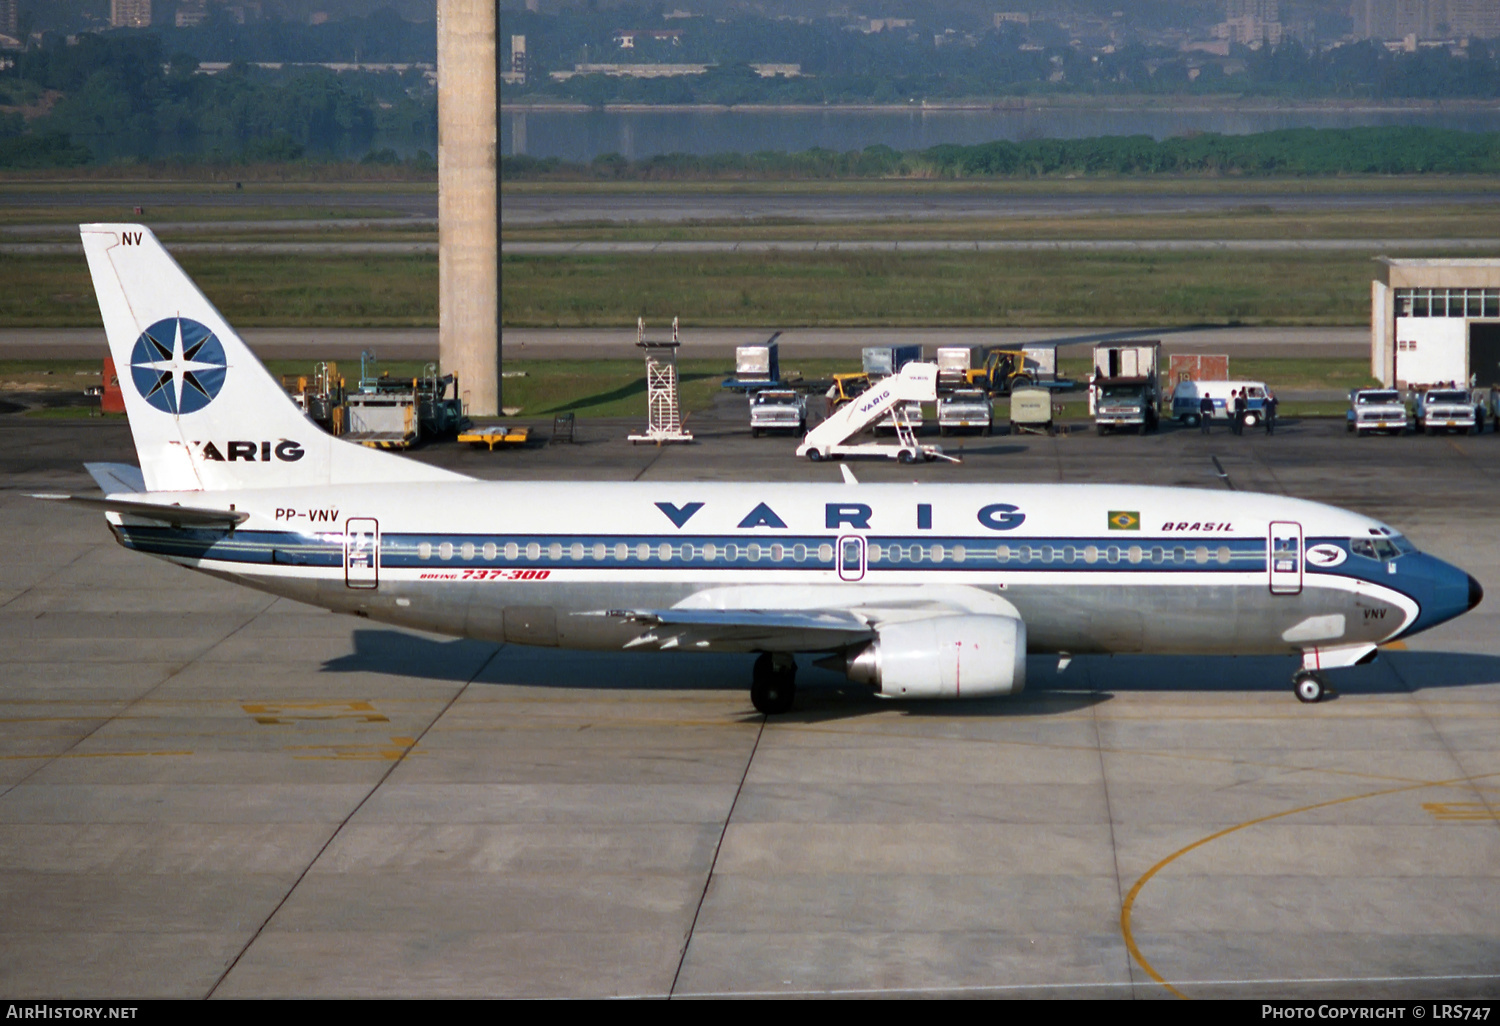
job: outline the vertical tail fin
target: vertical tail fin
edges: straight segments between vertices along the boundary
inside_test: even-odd
[[[335,439],[309,420],[148,229],[140,225],[90,224],[80,230],[111,353],[120,375],[126,408],[147,489],[154,491],[212,490],[326,484],[455,480],[464,476]]]

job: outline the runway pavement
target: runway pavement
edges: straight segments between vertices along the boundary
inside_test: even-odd
[[[1453,191],[1402,188],[1331,190],[1280,182],[1275,192],[1250,188],[1226,192],[1092,191],[1067,194],[1068,183],[1048,193],[979,185],[956,191],[895,182],[887,188],[871,188],[868,183],[852,183],[847,192],[819,187],[806,192],[766,188],[748,182],[715,192],[689,188],[653,192],[631,187],[582,191],[501,191],[501,224],[510,227],[579,223],[801,221],[834,223],[879,220],[968,220],[986,218],[1214,213],[1249,210],[1275,212],[1409,208],[1416,217],[1423,206],[1500,205],[1500,191],[1482,187]],[[437,217],[437,187],[392,189],[372,186],[330,190],[311,184],[251,184],[237,191],[232,184],[164,188],[147,182],[135,187],[108,185],[96,189],[17,187],[0,190],[0,208],[95,208],[100,220],[129,220],[138,206],[149,221],[156,211],[198,206],[223,211],[294,207],[309,211],[337,211],[364,218],[429,219]]]
[[[1274,438],[1166,430],[1160,436],[944,439],[963,448],[963,465],[856,464],[863,480],[1067,481],[1128,480],[1218,488],[1209,457],[1217,455],[1237,486],[1326,500],[1383,516],[1420,546],[1473,572],[1493,598],[1472,613],[1336,678],[1339,700],[1304,707],[1289,693],[1291,659],[1091,658],[1030,660],[1027,692],[1017,699],[925,705],[882,702],[827,672],[803,667],[795,712],[768,721],[748,704],[749,657],[573,653],[441,639],[329,614],[191,573],[118,548],[97,514],[30,501],[27,491],[89,491],[83,460],[134,460],[125,423],[0,417],[0,898],[0,991],[31,997],[904,995],[1492,999],[1500,994],[1500,734],[1500,556],[1492,526],[1500,437],[1353,439],[1337,423],[1286,421]],[[633,448],[622,439],[635,422],[583,422],[580,443],[495,453],[430,448],[416,457],[510,480],[839,480],[836,469],[792,459],[790,439],[750,439],[737,402],[690,421],[699,445]]]
[[[679,255],[728,253],[947,252],[1053,252],[1108,253],[1160,252],[1175,253],[1224,252],[1267,253],[1367,252],[1371,255],[1415,251],[1500,252],[1500,238],[1389,239],[1313,239],[981,240],[754,240],[547,242],[503,242],[502,257],[534,256]],[[174,253],[200,255],[318,256],[368,255],[401,256],[438,254],[437,242],[348,240],[325,242],[171,242]],[[69,242],[0,242],[0,257],[82,255],[81,243]]]

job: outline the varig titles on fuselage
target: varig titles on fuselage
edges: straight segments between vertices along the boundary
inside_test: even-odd
[[[823,527],[830,530],[848,529],[869,531],[874,508],[866,503],[851,502],[847,503],[825,503]],[[980,508],[976,515],[979,524],[993,531],[1008,531],[1021,527],[1027,515],[1011,503],[991,503]],[[786,529],[789,525],[767,502],[759,502],[736,525],[739,529],[768,528]],[[654,504],[677,529],[681,529],[705,506],[705,502],[690,502],[680,505],[659,501]],[[932,530],[932,503],[917,503],[912,510],[916,528],[920,530]]]

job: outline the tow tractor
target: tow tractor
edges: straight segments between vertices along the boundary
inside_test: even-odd
[[[866,455],[893,458],[905,463],[928,460],[942,459],[957,463],[960,459],[944,454],[940,446],[918,443],[911,424],[904,414],[904,403],[936,402],[937,364],[912,362],[905,365],[898,374],[882,379],[856,398],[835,410],[830,416],[806,435],[796,454],[814,460],[852,455]],[[849,444],[850,440],[888,414],[893,414],[896,431],[896,444],[876,442]]]

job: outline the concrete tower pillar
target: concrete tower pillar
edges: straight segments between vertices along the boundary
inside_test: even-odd
[[[495,416],[499,414],[498,233],[497,0],[438,0],[439,228],[439,344],[442,371],[458,375],[460,391],[472,416]]]

